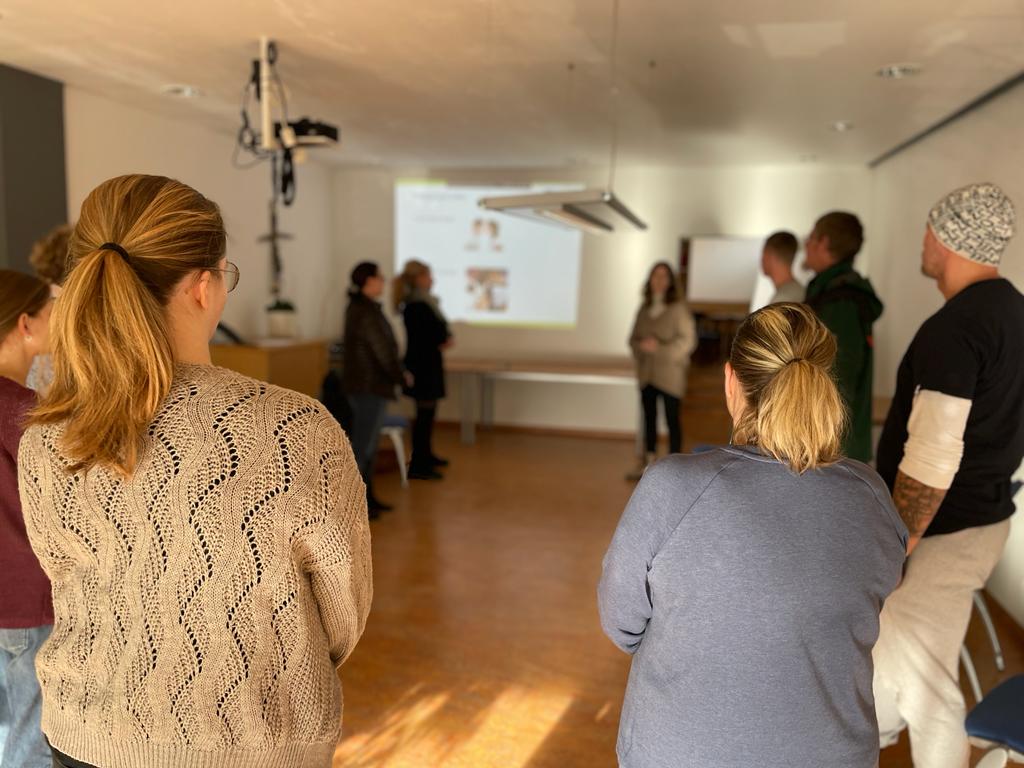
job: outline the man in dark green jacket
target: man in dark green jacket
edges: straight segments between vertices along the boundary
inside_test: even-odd
[[[849,408],[850,422],[843,444],[845,454],[854,459],[869,463],[872,457],[872,438],[873,323],[882,315],[883,307],[869,281],[853,269],[853,262],[863,243],[863,228],[857,217],[851,213],[835,211],[826,214],[817,221],[805,244],[807,268],[816,273],[807,290],[806,301],[837,338],[838,348],[835,370],[840,391]]]

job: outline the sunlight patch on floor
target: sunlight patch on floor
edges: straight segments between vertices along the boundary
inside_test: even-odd
[[[426,697],[390,714],[375,732],[358,734],[344,739],[334,755],[333,768],[375,768],[379,766],[399,766],[414,763],[394,762],[395,758],[407,753],[415,754],[419,751],[423,737],[423,731],[442,709],[449,699],[449,694],[435,694]]]
[[[511,686],[498,694],[484,709],[473,717],[459,717],[443,710],[454,701],[449,693],[428,695],[395,708],[377,730],[345,738],[334,756],[334,768],[422,768],[427,765],[442,768],[523,768],[557,725],[573,702],[573,696],[565,693]]]
[[[534,753],[557,725],[572,702],[572,696],[551,692],[526,690],[517,686],[505,690],[490,708],[482,724],[468,741],[462,744],[444,765],[454,768],[470,767],[521,768],[527,764]]]

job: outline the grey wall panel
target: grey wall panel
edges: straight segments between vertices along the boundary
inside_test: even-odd
[[[63,104],[63,85],[58,82],[0,64],[0,264],[14,269],[29,270],[28,257],[33,243],[56,226],[67,221]]]

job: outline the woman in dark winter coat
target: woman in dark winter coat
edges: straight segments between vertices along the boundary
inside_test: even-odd
[[[385,283],[377,265],[371,262],[357,264],[351,275],[350,301],[345,316],[344,343],[343,386],[353,413],[353,425],[350,435],[353,450],[367,490],[368,505],[371,518],[390,508],[375,498],[372,488],[373,466],[388,401],[396,399],[396,388],[407,381],[399,357],[398,347],[390,325],[379,302],[384,290]]]
[[[403,316],[407,337],[405,364],[413,379],[412,385],[405,388],[405,393],[416,401],[417,410],[413,433],[413,447],[409,475],[413,479],[442,479],[438,468],[449,465],[447,461],[436,456],[432,448],[432,437],[438,401],[445,396],[443,350],[451,345],[451,332],[436,299],[430,292],[433,285],[432,273],[428,265],[414,260],[406,264],[402,273],[394,282],[394,306]]]

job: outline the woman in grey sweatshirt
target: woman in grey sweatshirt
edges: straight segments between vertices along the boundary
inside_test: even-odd
[[[648,469],[625,510],[604,561],[598,597],[603,630],[623,650],[634,656],[622,711],[617,748],[620,765],[626,768],[712,768],[826,766],[834,768],[875,768],[879,745],[872,690],[872,652],[883,602],[899,581],[908,535],[880,478],[868,467],[839,455],[846,414],[830,372],[836,349],[834,339],[810,310],[798,304],[775,304],[752,315],[739,329],[726,370],[726,399],[734,424],[732,445],[696,456],[671,456]]]

